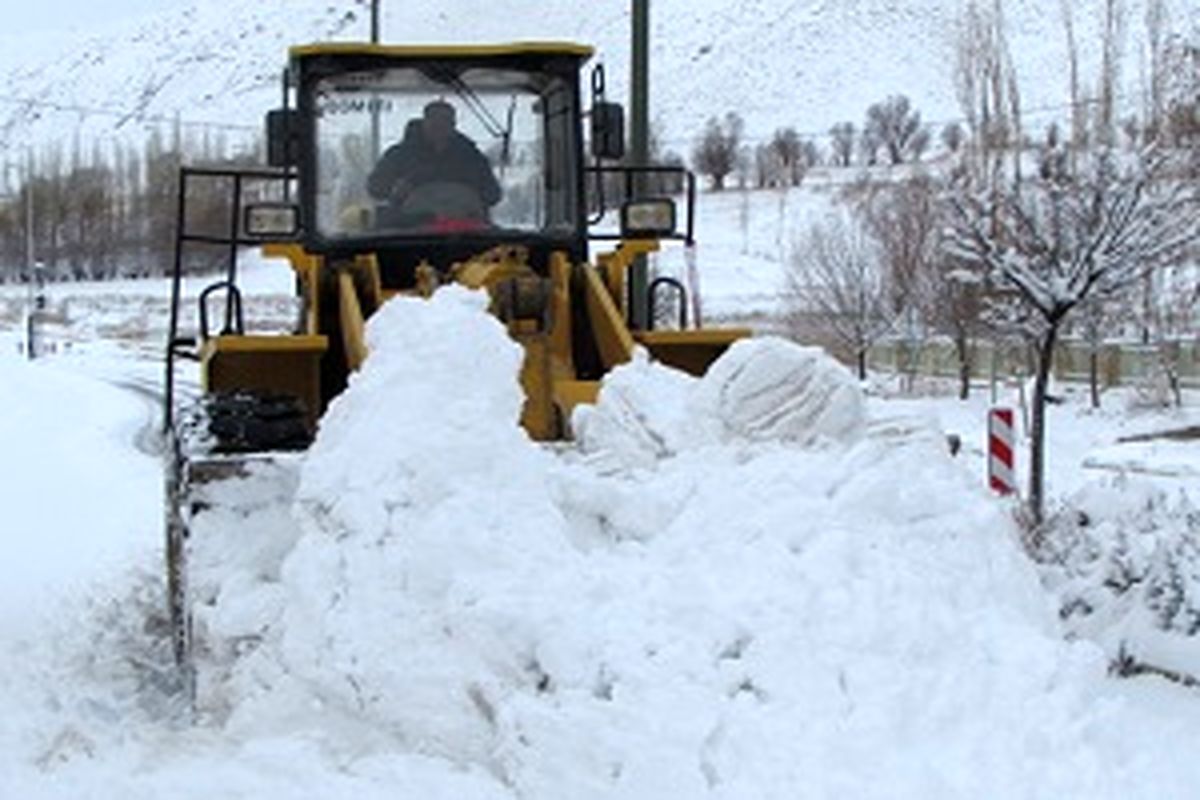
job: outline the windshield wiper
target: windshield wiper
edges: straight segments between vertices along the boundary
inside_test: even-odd
[[[479,97],[477,93],[454,71],[444,68],[435,70],[434,80],[450,85],[491,136],[498,139],[504,138],[505,132],[504,128]]]

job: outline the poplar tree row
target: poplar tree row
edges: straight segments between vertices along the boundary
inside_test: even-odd
[[[166,274],[172,263],[176,217],[178,168],[182,164],[218,166],[252,165],[262,162],[252,146],[234,152],[221,134],[189,135],[176,128],[170,131],[153,130],[140,148],[125,142],[94,143],[85,147],[77,141],[67,153],[61,145],[26,152],[22,159],[5,162],[0,197],[0,282],[11,283],[32,280],[36,263],[44,281],[112,279]],[[228,190],[216,181],[188,197],[195,219],[228,219]]]

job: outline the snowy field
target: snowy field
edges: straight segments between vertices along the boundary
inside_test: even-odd
[[[198,521],[195,551],[197,626],[205,646],[195,719],[183,707],[169,663],[161,582],[161,476],[154,431],[167,293],[162,282],[50,288],[52,354],[31,364],[16,352],[18,289],[0,290],[0,399],[3,613],[0,629],[0,798],[832,798],[1192,798],[1199,783],[1200,693],[1155,675],[1116,679],[1108,668],[1121,653],[1173,670],[1200,673],[1191,601],[1200,576],[1166,568],[1195,541],[1197,444],[1117,439],[1200,424],[1200,397],[1178,410],[1133,409],[1131,397],[1112,391],[1097,414],[1070,387],[1050,413],[1050,494],[1075,542],[1059,566],[1038,568],[1024,553],[1012,505],[983,490],[984,390],[964,404],[942,393],[901,397],[881,375],[865,390],[823,354],[766,337],[737,347],[700,381],[639,361],[613,374],[597,407],[577,418],[577,445],[553,452],[531,444],[518,428],[517,351],[473,294],[448,289],[429,302],[392,302],[370,324],[371,361],[326,418],[316,445],[304,458],[256,471]],[[771,309],[793,232],[823,207],[819,191],[808,197],[764,194],[741,232],[736,195],[702,205],[700,230],[722,231],[697,249],[706,310]],[[254,324],[280,327],[291,318],[286,270],[254,262],[247,267]],[[1107,569],[1132,569],[1141,589],[1105,595]],[[957,459],[947,453],[947,432],[965,442]]]

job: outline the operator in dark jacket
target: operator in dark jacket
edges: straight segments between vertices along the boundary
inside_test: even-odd
[[[455,112],[453,106],[440,99],[425,106],[422,119],[409,121],[402,141],[392,146],[384,153],[368,178],[367,187],[369,194],[377,200],[400,204],[413,190],[430,183],[453,183],[467,186],[477,193],[483,208],[494,206],[501,198],[501,189],[486,159],[470,139],[455,129]]]

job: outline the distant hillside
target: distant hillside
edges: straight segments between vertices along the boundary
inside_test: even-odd
[[[777,126],[793,125],[803,132],[822,133],[839,120],[861,121],[866,105],[893,93],[906,92],[928,121],[958,117],[952,77],[954,29],[960,3],[953,0],[654,0],[653,16],[652,111],[667,146],[685,153],[707,116],[735,109],[746,119],[748,135],[765,138]],[[278,78],[288,44],[315,40],[366,38],[368,25],[364,0],[196,0],[191,7],[80,37],[26,41],[14,35],[0,41],[0,145],[57,140],[69,143],[80,131],[87,136],[135,135],[146,122],[174,118],[230,125],[226,134],[237,138],[257,129],[264,111],[276,103]],[[608,68],[611,93],[623,96],[628,58],[628,3],[529,2],[525,0],[446,0],[436,6],[384,0],[386,40],[394,42],[568,38],[595,44]],[[1024,105],[1035,116],[1059,115],[1067,97],[1060,3],[1055,0],[1007,0],[1012,51],[1022,75]],[[1071,0],[1084,60],[1098,56],[1093,33],[1100,0]],[[1170,0],[1175,27],[1188,30],[1200,29],[1200,5],[1191,0]],[[1128,41],[1144,39],[1141,0],[1127,11]],[[1131,45],[1125,59],[1126,84],[1137,87],[1141,58]],[[1085,63],[1085,76],[1095,75],[1095,67]]]

